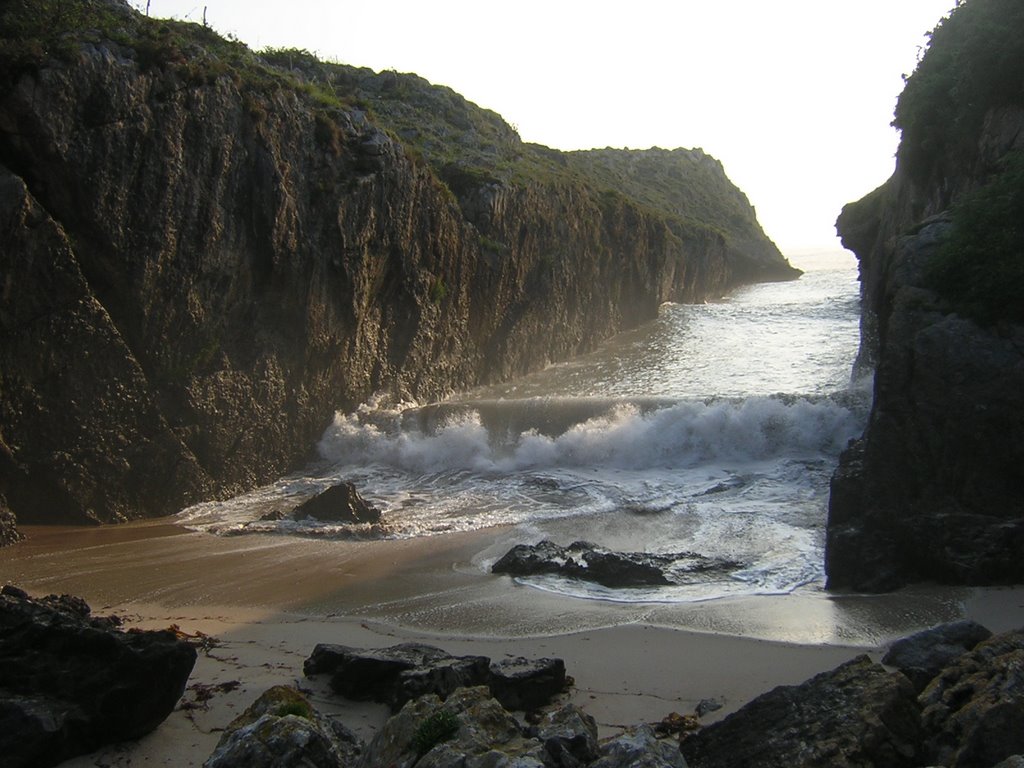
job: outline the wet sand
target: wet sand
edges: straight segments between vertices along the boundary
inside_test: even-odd
[[[936,623],[969,615],[995,631],[1024,625],[1024,589],[962,590],[918,588],[887,596],[826,596],[817,591],[686,604],[637,604],[581,600],[535,589],[486,573],[483,565],[504,551],[506,532],[497,529],[414,540],[339,542],[257,535],[221,538],[158,522],[89,529],[25,527],[29,540],[0,551],[0,581],[15,584],[34,594],[71,593],[84,597],[98,614],[117,613],[139,628],[177,627],[216,638],[211,647],[201,653],[182,704],[160,728],[139,742],[114,746],[66,764],[70,766],[199,766],[210,755],[223,728],[267,687],[284,682],[308,689],[319,707],[334,714],[367,739],[388,715],[382,706],[350,703],[332,696],[323,681],[302,678],[302,663],[318,641],[373,648],[413,640],[428,642],[457,654],[561,656],[576,683],[568,697],[598,719],[603,736],[615,733],[619,727],[690,711],[705,697],[720,700],[725,707],[704,719],[712,722],[776,685],[797,683],[866,651],[876,658],[888,640]]]

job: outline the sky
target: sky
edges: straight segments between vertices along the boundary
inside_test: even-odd
[[[221,34],[231,34],[256,49],[268,47],[303,47],[324,59],[380,70],[414,72],[502,115],[526,140],[565,150],[596,148],[700,147],[723,162],[728,177],[748,195],[766,232],[787,255],[840,248],[833,224],[843,205],[867,194],[891,176],[899,134],[890,125],[904,75],[912,72],[927,40],[925,36],[953,6],[953,0],[643,0],[611,3],[597,0],[520,0],[514,3],[479,0],[341,0],[337,2],[244,0],[149,0],[149,15],[206,22]],[[131,0],[143,10],[146,0]]]

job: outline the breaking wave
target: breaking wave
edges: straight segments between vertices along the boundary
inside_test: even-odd
[[[622,470],[688,468],[711,462],[836,455],[863,427],[863,409],[851,398],[815,400],[777,396],[736,400],[667,402],[659,400],[608,401],[549,398],[521,401],[497,401],[387,410],[367,409],[337,416],[319,443],[320,456],[337,465],[381,464],[404,471],[423,474],[452,470],[499,474],[541,468],[609,468]]]

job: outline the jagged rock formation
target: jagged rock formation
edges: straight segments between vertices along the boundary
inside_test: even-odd
[[[292,510],[292,517],[297,520],[312,518],[322,521],[333,521],[345,523],[355,523],[374,524],[380,522],[381,512],[364,500],[352,483],[346,482],[331,487],[304,501]]]
[[[613,552],[584,541],[576,541],[565,548],[549,540],[543,540],[534,545],[517,544],[491,567],[492,573],[503,573],[518,577],[553,575],[597,583],[610,588],[621,588],[685,583],[690,574],[714,572],[728,573],[743,567],[739,562],[718,558],[711,558],[692,552],[664,553],[627,553]]]
[[[820,674],[798,686],[780,686],[758,697],[730,716],[699,731],[682,742],[682,751],[689,763],[700,768],[721,768],[736,766],[779,768],[786,766],[883,766],[911,768],[922,764],[921,730],[919,710],[912,686],[901,673],[890,674],[865,656],[861,656],[831,671]]]
[[[927,744],[932,764],[953,766],[957,768],[982,768],[1024,753],[1024,655],[1024,632],[1018,631],[993,636],[948,665],[926,688],[919,697],[922,724],[929,735]]]
[[[649,727],[642,725],[600,745],[597,741],[597,725],[593,718],[571,703],[546,714],[536,725],[526,729],[482,687],[457,689],[444,703],[431,694],[410,702],[388,721],[354,764],[356,768],[374,768],[385,765],[403,768],[444,768],[457,765],[466,768],[488,768],[492,766],[523,768],[627,768],[686,768],[686,764],[675,743],[658,741]]]
[[[340,722],[319,713],[301,692],[292,687],[276,686],[267,690],[226,728],[210,758],[204,762],[204,768],[341,768],[354,765],[363,747],[357,737]]]
[[[534,709],[543,706],[565,690],[568,685],[564,661],[557,658],[528,659],[517,657],[493,661],[483,656],[454,656],[436,647],[418,643],[406,643],[387,648],[361,649],[331,644],[318,644],[302,666],[306,677],[329,673],[331,689],[346,698],[383,702],[396,711],[410,700],[429,694],[445,698],[461,687],[485,686],[504,707],[511,709]]]
[[[924,630],[894,642],[881,660],[881,664],[898,669],[909,679],[919,694],[949,664],[991,636],[991,631],[971,620],[961,620]]]
[[[859,257],[863,299],[861,364],[876,366],[873,410],[863,439],[845,452],[832,482],[826,554],[829,587],[884,591],[914,580],[975,584],[1024,581],[1024,501],[1018,480],[1024,461],[1024,332],[1019,293],[1024,288],[1020,207],[1024,198],[1021,153],[1024,147],[1024,50],[1021,46],[1024,6],[1004,0],[974,0],[960,5],[937,29],[897,108],[897,124],[903,131],[895,175],[874,193],[845,207],[836,225],[845,245]]]
[[[381,391],[423,400],[457,389],[512,376],[590,349],[610,335],[654,317],[660,302],[699,300],[751,279],[787,279],[797,274],[762,233],[749,203],[701,151],[601,156],[601,161],[524,144],[500,118],[418,78],[319,64],[301,52],[268,52],[263,58],[201,26],[143,18],[120,0],[13,1],[4,5],[0,22],[0,422],[0,492],[21,521],[113,521],[172,512],[198,499],[231,494],[277,476],[301,462],[332,415]],[[649,171],[625,165],[662,168],[649,200],[634,195]],[[617,190],[609,174],[628,177]]]
[[[947,655],[951,644],[970,643],[969,636],[986,635],[987,629],[960,625],[941,626],[899,642],[892,647],[901,656],[913,645],[913,674],[929,676],[919,695],[903,672],[889,673],[864,655],[796,686],[781,686],[760,696],[726,718],[685,738],[680,747],[692,768],[731,766],[916,766],[927,765],[974,768],[1015,765],[1024,747],[1024,677],[1021,672],[1024,636],[1020,630],[992,636],[969,649]],[[929,672],[916,662],[926,657],[928,665],[944,656],[946,661]]]
[[[64,595],[32,599],[25,593],[8,585],[0,589],[0,751],[5,765],[14,768],[43,768],[109,744],[139,738],[153,730],[171,713],[181,696],[198,655],[195,649],[171,631],[120,631],[117,618],[92,616],[89,606],[80,598]]]

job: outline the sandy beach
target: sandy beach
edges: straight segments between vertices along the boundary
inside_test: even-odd
[[[719,719],[775,685],[794,684],[866,651],[875,658],[889,640],[939,622],[968,615],[996,631],[1024,625],[1024,590],[1014,589],[975,590],[921,587],[886,596],[828,596],[815,589],[790,594],[692,603],[644,604],[576,599],[536,589],[487,573],[484,566],[505,550],[505,532],[499,529],[420,539],[381,541],[326,541],[264,535],[216,537],[160,522],[86,529],[25,527],[28,540],[0,552],[0,581],[17,585],[33,594],[68,593],[83,596],[97,614],[119,614],[131,627],[164,628],[175,625],[184,633],[207,637],[181,705],[160,728],[137,743],[120,744],[68,762],[69,766],[200,766],[213,750],[222,729],[268,686],[293,683],[310,692],[316,703],[368,740],[388,715],[384,706],[350,703],[331,694],[324,680],[303,679],[302,663],[319,641],[374,648],[418,639],[455,654],[561,656],[576,683],[567,697],[596,717],[603,735],[612,735],[625,725],[659,720],[672,712],[690,713],[701,699],[716,699],[725,706],[704,720]]]

